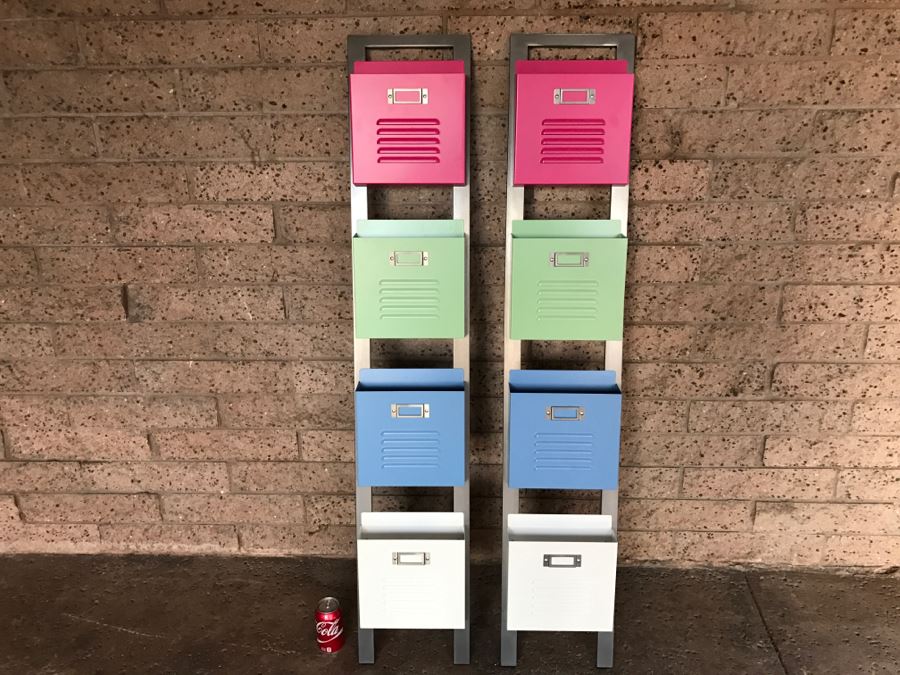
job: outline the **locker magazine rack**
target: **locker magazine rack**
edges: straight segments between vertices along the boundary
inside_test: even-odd
[[[358,662],[375,663],[375,629],[452,629],[454,664],[470,663],[470,507],[468,467],[470,181],[468,90],[471,76],[471,42],[468,36],[451,35],[349,36],[348,41],[351,154],[350,178],[353,288],[358,608]],[[369,186],[440,185],[452,187],[452,218],[443,220],[383,220],[369,218]],[[447,339],[453,344],[452,368],[371,368],[372,340]],[[453,506],[450,512],[374,511],[372,488],[376,487],[452,488]],[[370,50],[452,50],[450,60],[369,60]]]
[[[621,384],[630,148],[634,84],[635,37],[630,34],[597,35],[513,34],[510,38],[504,349],[504,401],[502,535],[501,665],[517,665],[517,631],[575,631],[597,633],[597,667],[611,667],[613,662],[619,456],[622,399]],[[538,220],[525,218],[526,186],[610,186],[610,214],[600,219]],[[522,370],[522,340],[592,340],[605,342],[604,370]],[[520,513],[520,490],[600,490],[600,514]],[[612,60],[529,60],[531,48],[595,48],[616,50]]]

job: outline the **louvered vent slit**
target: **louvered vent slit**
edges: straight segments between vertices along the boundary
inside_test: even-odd
[[[381,433],[381,452],[382,468],[386,469],[397,468],[407,469],[414,468],[425,469],[437,467],[439,463],[440,445],[440,440],[438,432],[430,431],[386,431]]]
[[[377,120],[376,143],[377,163],[413,164],[440,164],[440,121],[435,118],[413,118],[397,119],[383,118]]]
[[[593,465],[593,434],[536,433],[534,437],[533,455],[535,469],[570,470],[582,471],[591,469]]]
[[[600,118],[582,119],[555,118],[542,120],[540,162],[544,164],[564,164],[569,163],[602,164],[604,151],[605,121]]]
[[[536,308],[537,318],[541,320],[595,320],[599,318],[599,285],[597,281],[591,280],[577,281],[579,280],[553,281],[544,280],[538,283]]]
[[[431,279],[393,279],[379,281],[379,314],[381,319],[437,319],[440,315],[440,292],[437,280]]]

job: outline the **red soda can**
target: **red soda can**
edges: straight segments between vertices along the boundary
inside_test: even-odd
[[[327,653],[336,653],[343,647],[345,640],[342,618],[342,614],[339,602],[335,597],[326,597],[319,601],[316,611],[316,623],[317,641],[320,651]]]

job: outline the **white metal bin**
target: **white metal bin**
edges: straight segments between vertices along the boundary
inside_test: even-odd
[[[357,543],[360,629],[461,629],[465,627],[465,545],[464,514],[460,512],[367,512],[362,514],[360,538]]]
[[[508,631],[568,631],[609,632],[613,630],[617,543],[610,515],[509,514],[508,519],[509,536]]]

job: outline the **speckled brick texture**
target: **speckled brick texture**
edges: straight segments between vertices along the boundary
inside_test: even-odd
[[[298,554],[351,555],[353,548],[352,308],[348,193],[345,40],[349,33],[463,32],[473,36],[473,348],[472,423],[473,553],[495,559],[499,553],[503,280],[508,33],[634,31],[638,40],[625,350],[621,494],[621,554],[626,560],[878,567],[896,565],[900,524],[900,1],[727,0],[419,0],[402,4],[384,0],[14,0],[0,3],[0,528],[0,551]],[[447,189],[376,190],[371,210],[378,217],[446,217]],[[534,189],[526,208],[537,217],[593,217],[606,207],[604,190]],[[535,342],[522,351],[528,367],[602,367],[603,344]],[[372,359],[384,366],[450,365],[448,341],[375,342]],[[595,513],[594,494],[527,491],[522,509]],[[377,508],[451,508],[445,490],[380,490]]]

